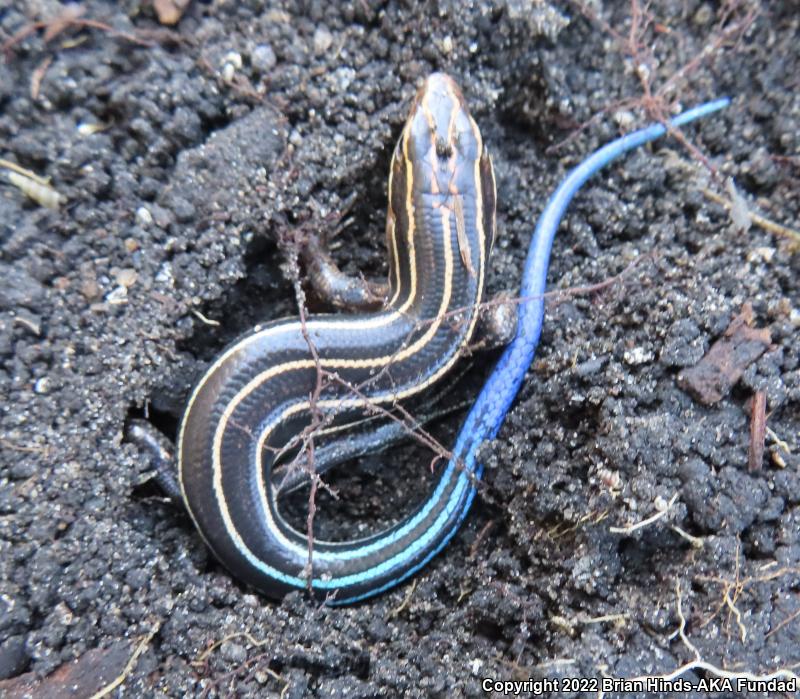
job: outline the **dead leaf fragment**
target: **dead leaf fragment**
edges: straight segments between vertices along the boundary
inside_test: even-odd
[[[741,313],[730,324],[723,336],[714,343],[704,357],[693,367],[679,374],[677,381],[679,387],[703,404],[710,405],[722,399],[738,381],[746,368],[763,354],[771,344],[771,337],[768,328],[752,328],[753,316],[752,306],[746,302]]]

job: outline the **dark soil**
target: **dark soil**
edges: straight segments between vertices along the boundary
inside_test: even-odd
[[[69,696],[89,696],[121,673],[138,644],[141,648],[119,696],[483,696],[482,679],[633,677],[671,672],[696,656],[677,633],[685,616],[685,636],[706,662],[732,671],[765,674],[800,664],[800,258],[787,239],[738,223],[702,189],[731,196],[700,162],[699,153],[767,218],[797,229],[800,205],[800,21],[792,3],[764,3],[751,25],[743,1],[725,18],[717,4],[685,0],[653,3],[651,22],[632,27],[633,4],[612,1],[583,14],[576,5],[515,0],[415,3],[356,0],[349,2],[193,2],[173,33],[160,26],[149,1],[88,2],[82,16],[113,27],[69,25],[48,41],[42,28],[10,46],[0,72],[0,156],[47,178],[66,199],[58,212],[38,206],[0,175],[0,675],[6,696],[65,696],[79,657],[88,682]],[[658,116],[642,108],[642,77],[656,90],[675,77],[664,104],[671,110],[730,94],[732,106],[684,131],[695,152],[671,138],[629,156],[593,181],[574,202],[556,241],[549,277],[553,289],[600,284],[637,262],[620,280],[596,292],[562,296],[551,304],[538,356],[497,440],[485,446],[485,488],[458,537],[412,582],[353,608],[325,608],[297,593],[276,604],[243,587],[212,559],[187,516],[159,495],[146,455],[123,439],[126,420],[146,414],[171,437],[192,381],[226,342],[259,320],[297,313],[281,244],[293,230],[325,231],[353,196],[336,254],[346,270],[376,277],[385,273],[383,224],[389,157],[417,84],[432,70],[446,70],[459,81],[493,154],[497,176],[499,239],[493,258],[489,293],[516,286],[536,216],[567,169],[608,139]],[[430,454],[411,448],[367,460],[336,480],[340,495],[334,515],[321,514],[317,530],[389,519],[430,487]],[[678,373],[698,362],[746,303],[752,304],[755,327],[769,329],[772,344],[719,402],[705,406],[677,386]],[[64,11],[58,1],[0,4],[0,41]],[[749,472],[750,400],[757,390],[766,391],[768,432],[763,464]],[[473,367],[455,395],[473,396],[484,373]],[[652,516],[676,497],[665,517],[634,531],[614,531]],[[437,425],[437,434],[450,441],[461,419],[454,413]],[[697,669],[682,676],[691,682],[714,674]]]

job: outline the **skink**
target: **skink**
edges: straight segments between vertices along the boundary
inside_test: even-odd
[[[483,295],[487,264],[495,233],[495,181],[490,157],[456,83],[444,74],[432,74],[418,93],[394,153],[390,170],[387,239],[389,255],[389,296],[383,308],[373,314],[312,316],[304,322],[289,318],[259,326],[229,346],[207,371],[192,392],[179,430],[177,455],[180,489],[187,509],[212,552],[235,576],[267,595],[278,598],[290,590],[310,588],[333,604],[351,603],[382,592],[414,574],[448,543],[469,511],[482,470],[475,457],[482,442],[495,436],[532,360],[544,314],[543,295],[552,240],[568,202],[591,175],[623,153],[664,134],[665,126],[657,125],[632,133],[602,148],[573,171],[555,193],[540,218],[527,257],[520,295],[518,329],[468,414],[435,489],[421,506],[394,526],[365,539],[335,543],[314,538],[310,568],[308,537],[290,526],[278,511],[272,475],[276,455],[311,424],[312,410],[333,411],[332,425],[346,425],[362,418],[367,404],[390,406],[414,396],[437,381],[455,362],[472,337]],[[726,106],[727,100],[718,100],[684,113],[670,123],[677,127]],[[312,407],[319,367],[341,379],[325,385]],[[346,386],[359,386],[357,395]]]
[[[421,392],[445,374],[468,343],[476,324],[495,227],[495,184],[491,161],[457,84],[445,74],[434,74],[427,79],[415,99],[393,156],[390,173],[387,242],[389,253],[389,294],[384,309],[372,314],[312,316],[303,324],[298,319],[281,320],[254,329],[223,352],[193,390],[178,435],[179,481],[186,506],[213,553],[238,577],[271,597],[309,586],[307,535],[294,530],[278,512],[271,475],[276,455],[312,422],[309,396],[315,392],[319,369],[336,374],[341,382],[324,387],[313,408],[336,413],[333,426],[361,420],[368,403],[390,407]],[[474,495],[457,477],[442,478],[432,497],[412,515],[386,531],[358,541],[339,543],[314,538],[310,585],[319,595],[332,595],[335,602],[354,601],[387,588],[420,567],[451,537]],[[313,358],[304,330],[318,357]],[[355,396],[347,386],[361,387]]]

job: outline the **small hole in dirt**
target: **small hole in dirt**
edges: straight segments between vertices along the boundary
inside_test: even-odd
[[[249,244],[243,258],[246,270],[245,275],[218,298],[206,304],[202,309],[202,314],[215,323],[196,322],[194,332],[185,340],[178,344],[179,349],[209,363],[219,354],[224,347],[255,325],[280,317],[295,314],[294,294],[288,281],[284,279],[280,267],[285,258],[275,243],[264,236],[256,236]]]
[[[651,555],[647,548],[639,541],[632,537],[625,537],[617,544],[617,549],[626,571],[643,571],[649,568],[651,564]]]
[[[170,441],[174,442],[178,428],[180,416],[177,415],[170,411],[165,411],[154,407],[152,403],[148,403],[147,408],[134,406],[129,407],[125,420],[124,427],[124,432],[127,436],[131,422],[135,420],[147,422]]]
[[[165,496],[163,491],[158,485],[155,480],[151,478],[144,482],[134,486],[130,496],[132,501],[140,501],[158,499],[163,499]]]
[[[508,639],[502,627],[485,619],[483,619],[477,623],[474,630],[476,635],[481,636],[493,643],[506,642]]]

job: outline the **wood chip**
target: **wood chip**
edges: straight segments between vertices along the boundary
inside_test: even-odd
[[[760,470],[762,465],[765,447],[766,427],[766,394],[764,390],[759,390],[754,394],[751,407],[750,440],[748,455],[748,470],[751,472]]]
[[[727,395],[749,365],[761,356],[771,344],[771,337],[768,328],[752,328],[753,316],[752,306],[746,302],[741,313],[731,323],[722,337],[715,342],[703,358],[693,367],[679,374],[677,381],[679,387],[703,404],[710,405],[717,402]]]
[[[33,696],[42,698],[71,697],[90,697],[110,681],[122,671],[130,656],[133,645],[132,641],[125,640],[114,643],[106,648],[89,650],[76,660],[64,663],[51,674],[41,678],[34,671],[6,680],[0,680],[0,695],[8,699],[22,699]]]
[[[30,82],[30,96],[33,101],[39,100],[38,99],[42,80],[53,59],[53,56],[46,56],[33,71]]]

